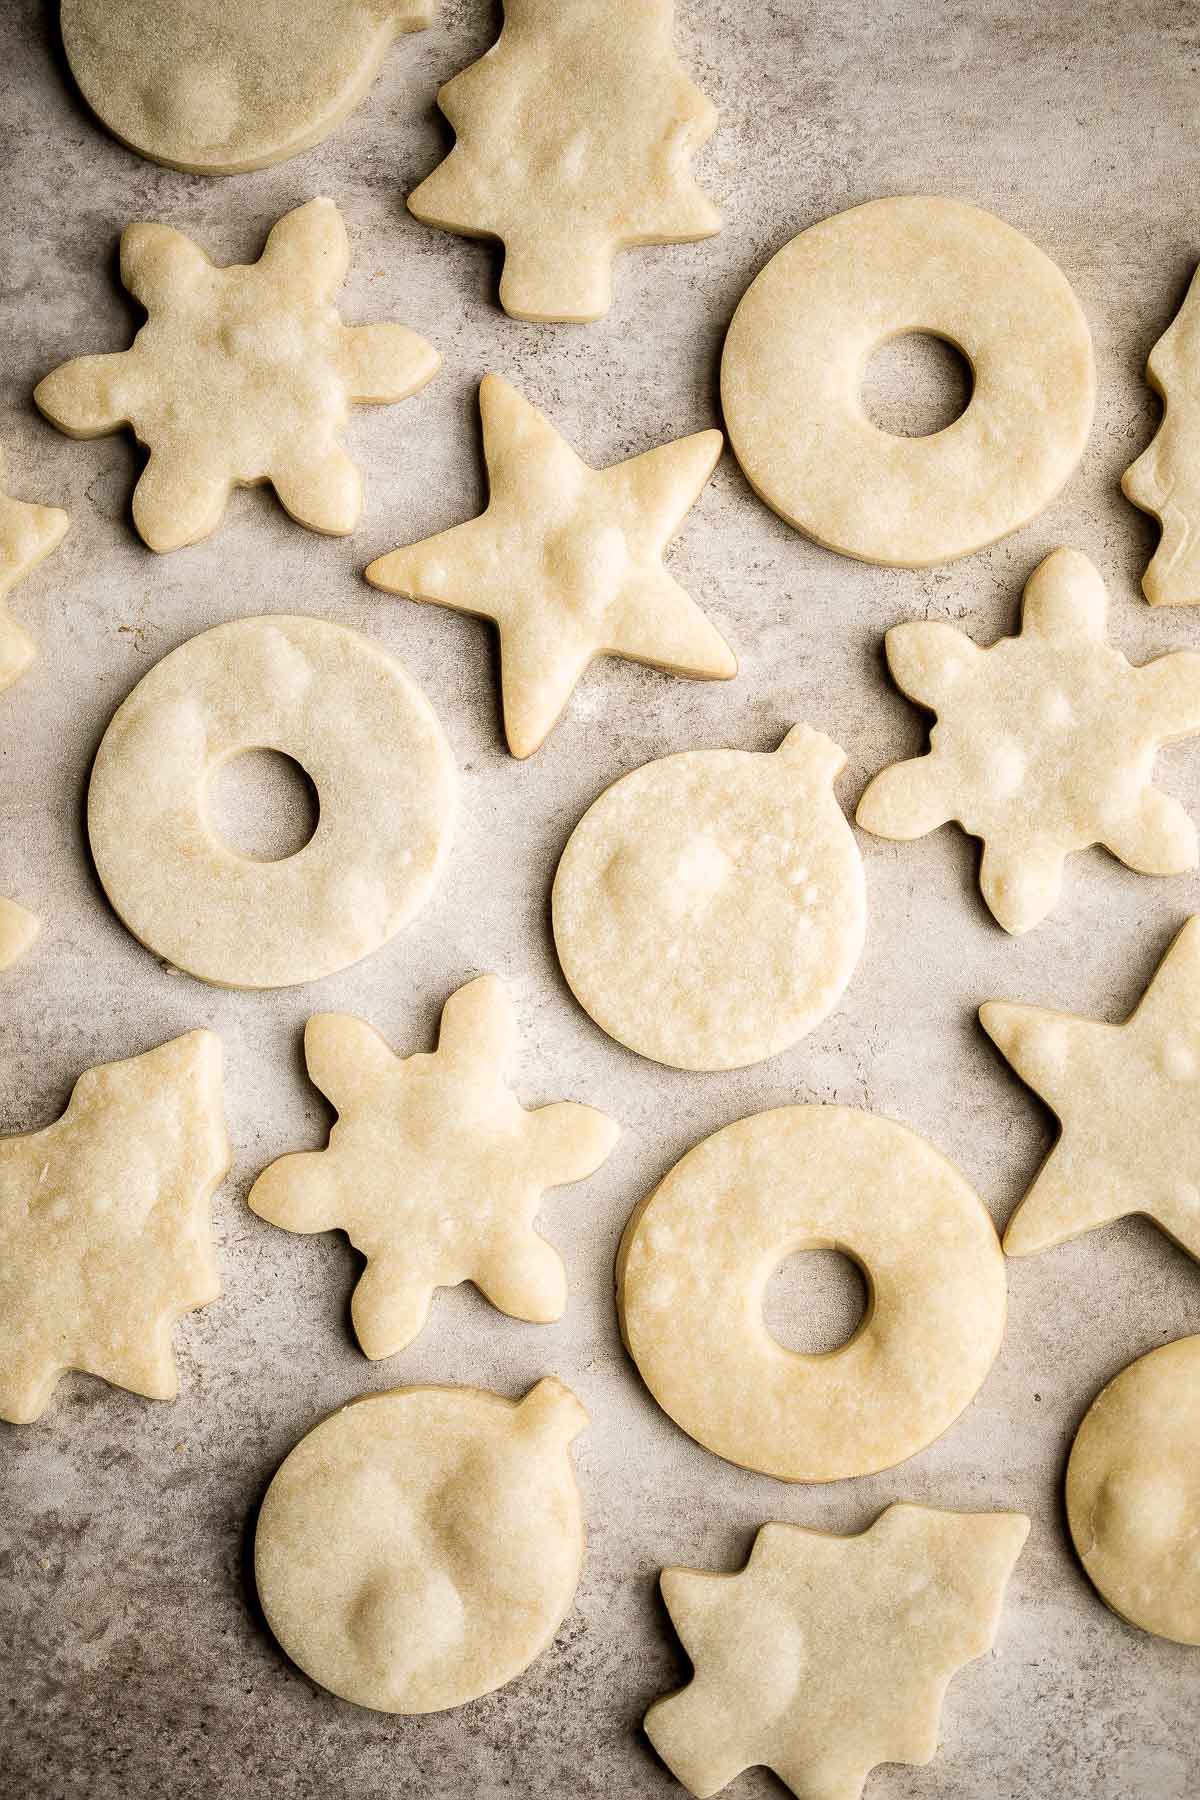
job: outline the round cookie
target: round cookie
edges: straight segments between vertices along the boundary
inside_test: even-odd
[[[318,618],[278,615],[224,624],[189,641],[154,666],[118,709],[97,752],[88,797],[88,829],[96,868],[109,900],[129,930],[158,956],[208,982],[236,988],[272,988],[316,979],[354,963],[388,941],[424,904],[440,872],[452,831],[456,775],[443,732],[424,697],[395,659],[356,632]],[[214,836],[207,819],[207,781],[223,763],[251,748],[273,748],[300,762],[317,789],[321,812],[316,832],[299,853],[270,863],[239,855]]]
[[[991,214],[944,197],[910,196],[875,200],[825,220],[796,236],[768,263],[744,295],[731,323],[722,359],[721,392],[729,440],[752,487],[776,513],[829,549],[874,563],[919,568],[969,554],[1027,523],[1053,499],[1077,465],[1090,430],[1095,400],[1094,364],[1088,323],[1065,277],[1055,264],[1022,234]],[[863,369],[873,351],[893,337],[913,332],[934,334],[957,346],[972,367],[975,391],[963,415],[938,433],[910,439],[881,431],[869,420],[859,396]]]
[[[866,906],[862,858],[831,789],[845,754],[823,735],[798,724],[773,755],[726,750],[686,752],[649,762],[604,791],[575,828],[558,865],[552,900],[554,938],[564,975],[581,1005],[607,1033],[649,1059],[688,1070],[723,1070],[754,1064],[789,1047],[828,1014],[850,979],[864,943]]]
[[[473,1388],[415,1387],[360,1398],[309,1431],[279,1468],[264,1499],[255,1533],[255,1577],[266,1620],[284,1650],[314,1681],[355,1704],[393,1713],[425,1713],[461,1705],[512,1680],[550,1644],[574,1597],[585,1542],[580,1500],[567,1448],[588,1419],[576,1397],[555,1379],[544,1379],[518,1403]]]
[[[1066,1476],[1066,1503],[1070,1531],[1083,1568],[1107,1605],[1121,1618],[1147,1632],[1184,1644],[1200,1645],[1200,1335],[1162,1345],[1130,1364],[1103,1389],[1086,1415],[1073,1443]]]
[[[715,1133],[689,1151],[629,1219],[617,1258],[618,1305],[625,1344],[656,1401],[686,1433],[729,1461],[786,1480],[820,1483],[885,1470],[922,1450],[945,1431],[974,1397],[999,1351],[1006,1314],[1006,1277],[998,1238],[982,1203],[950,1163],[916,1134],[884,1117],[836,1106],[794,1106],[744,1118]],[[846,1344],[826,1354],[803,1355],[782,1347],[763,1323],[763,1295],[773,1272],[788,1255],[804,1249],[836,1249],[855,1260],[864,1275],[870,1300],[861,1323]]]

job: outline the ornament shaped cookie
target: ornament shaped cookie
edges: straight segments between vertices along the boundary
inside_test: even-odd
[[[1029,1006],[993,1001],[980,1007],[980,1022],[1019,1076],[1058,1115],[1062,1135],[1011,1220],[1003,1242],[1008,1255],[1033,1255],[1133,1213],[1149,1217],[1191,1256],[1200,1260],[1200,916],[1195,916],[1179,932],[1132,1016],[1119,1026]]]
[[[309,529],[338,536],[352,532],[362,510],[361,477],[339,441],[353,404],[391,404],[412,395],[433,376],[441,360],[428,342],[398,323],[345,326],[333,302],[349,265],[349,245],[342,218],[331,199],[317,198],[287,214],[272,227],[261,257],[254,264],[216,266],[189,237],[164,225],[139,223],[127,226],[121,237],[121,279],[149,314],[128,351],[80,357],[59,366],[35,388],[34,400],[49,421],[72,437],[93,439],[128,425],[151,456],[133,494],[133,522],[148,547],[162,553],[197,542],[218,528],[233,488],[270,483],[289,516]]]
[[[823,1482],[874,1473],[912,1457],[946,1431],[978,1392],[1000,1348],[1006,1313],[1006,1271],[997,1236],[982,1203],[951,1164],[916,1134],[881,1116],[836,1106],[790,1106],[741,1119],[695,1145],[636,1209],[625,1228],[617,1260],[617,1300],[624,1342],[643,1379],[663,1410],[696,1441],[728,1460],[786,1481]],[[847,1343],[825,1354],[801,1354],[781,1346],[764,1324],[763,1301],[769,1279],[786,1257],[812,1249],[838,1249],[860,1266],[871,1301]]]
[[[322,141],[357,106],[376,77],[395,35],[422,29],[432,22],[436,0],[61,0],[61,31],[70,71],[91,108],[119,141],[155,162],[200,174],[233,174],[281,161]]]
[[[388,1713],[428,1713],[461,1705],[511,1681],[548,1647],[572,1603],[581,1567],[585,1531],[568,1446],[589,1421],[581,1403],[559,1381],[543,1379],[516,1404],[490,1392],[464,1387],[412,1387],[361,1397],[310,1431],[282,1463],[264,1499],[255,1534],[255,1577],[265,1616],[280,1645],[308,1676],[344,1699]]]
[[[1149,1633],[1189,1645],[1200,1645],[1200,1358],[1200,1337],[1190,1336],[1156,1348],[1126,1367],[1100,1394],[1085,1417],[1074,1442],[1067,1468],[1066,1503],[1070,1533],[1085,1571],[1107,1605],[1121,1618]]]
[[[1200,653],[1173,652],[1135,667],[1105,641],[1106,593],[1098,571],[1081,552],[1059,548],[1038,566],[1025,587],[1020,635],[982,649],[951,624],[929,621],[901,624],[885,635],[889,669],[907,697],[938,715],[927,755],[887,768],[873,779],[858,805],[857,823],[878,836],[902,840],[917,839],[953,819],[984,844],[979,886],[997,921],[1010,933],[1023,933],[1044,920],[1060,899],[1065,858],[1097,842],[1138,873],[1180,874],[1197,867],[1197,830],[1180,804],[1152,785],[1154,757],[1162,745],[1200,732]]]
[[[1142,579],[1143,592],[1151,605],[1188,605],[1200,603],[1200,476],[1196,473],[1200,456],[1200,283],[1195,276],[1175,321],[1152,349],[1147,364],[1147,379],[1164,403],[1163,416],[1154,440],[1122,476],[1122,489],[1131,503],[1160,520],[1162,539]]]
[[[721,365],[722,404],[733,451],[759,497],[791,524],[831,550],[877,564],[921,568],[966,555],[1021,527],[1051,502],[1079,463],[1095,407],[1095,372],[1088,324],[1063,273],[1042,251],[1001,219],[960,202],[926,195],[878,199],[837,215],[802,232],[773,257],[746,292],[730,325]],[[862,374],[872,353],[893,338],[915,332],[938,336],[959,348],[974,374],[973,394],[963,414],[945,429],[919,438],[879,430],[863,409]]]
[[[540,747],[562,713],[576,684],[595,656],[612,654],[692,678],[729,679],[737,673],[736,659],[722,637],[662,565],[663,553],[707,481],[724,442],[718,430],[700,432],[598,471],[586,466],[544,417],[501,378],[488,375],[479,393],[490,497],[486,512],[471,521],[375,560],[366,570],[366,580],[386,591],[491,619],[500,627],[504,726],[512,755],[524,759]]]
[[[95,866],[110,903],[128,929],[157,956],[205,981],[234,988],[273,988],[314,980],[348,966],[382,946],[424,906],[441,874],[454,825],[456,776],[449,748],[433,711],[401,665],[374,643],[343,626],[319,619],[281,615],[232,621],[186,642],[151,669],[118,709],[98,750],[88,793],[88,831]],[[318,790],[319,821],[312,839],[292,857],[270,862],[241,855],[215,835],[208,818],[208,782],[220,767],[242,752],[266,746],[295,758]]]
[[[7,970],[31,947],[41,929],[38,917],[10,899],[0,897],[0,972]]]
[[[659,1756],[689,1791],[705,1800],[752,1766],[768,1766],[801,1800],[859,1800],[869,1770],[882,1761],[925,1765],[937,1754],[941,1705],[951,1678],[964,1663],[987,1654],[995,1643],[1006,1584],[1029,1532],[1029,1519],[1016,1513],[953,1513],[905,1503],[891,1505],[861,1535],[838,1536],[779,1522],[761,1527],[745,1568],[732,1576],[679,1567],[662,1571],[662,1598],[695,1669],[690,1685],[652,1705],[643,1726]]]
[[[34,641],[7,610],[6,599],[11,590],[58,546],[68,529],[68,516],[62,509],[15,500],[0,490],[0,691],[9,686],[24,673],[36,655]],[[0,484],[5,478],[5,459],[0,451]]]
[[[566,1303],[566,1274],[559,1255],[533,1228],[544,1190],[593,1174],[613,1149],[619,1127],[593,1108],[566,1101],[526,1112],[503,1080],[516,1051],[516,1019],[503,984],[485,975],[457,991],[445,1005],[436,1054],[398,1059],[371,1025],[346,1015],[316,1015],[306,1024],[305,1051],[310,1077],[339,1111],[327,1150],[283,1156],[258,1178],[247,1199],[253,1212],[275,1224],[303,1234],[342,1228],[368,1261],[354,1294],[352,1315],[360,1346],[371,1359],[393,1355],[414,1340],[426,1321],[435,1288],[470,1280],[504,1313],[534,1323],[559,1319]]]
[[[865,886],[860,854],[832,790],[846,757],[827,737],[797,724],[772,755],[726,750],[685,752],[650,762],[611,785],[588,810],[568,841],[555,877],[552,907],[555,942],[563,972],[579,1003],[607,1033],[638,1053],[671,1066],[702,1071],[743,1067],[784,1051],[826,1016],[842,995],[861,953],[865,930]]]
[[[130,1060],[91,1068],[79,1078],[63,1117],[43,1130],[0,1138],[0,1418],[21,1424],[39,1419],[62,1375],[75,1368],[148,1398],[175,1399],[178,1380],[169,1338],[178,1317],[219,1297],[220,1288],[210,1240],[210,1201],[230,1162],[222,1111],[220,1039],[199,1029]]]
[[[486,55],[443,86],[436,97],[458,140],[449,155],[409,197],[409,209],[423,222],[463,235],[501,239],[505,254],[498,298],[507,314],[528,321],[591,322],[607,312],[612,302],[612,265],[616,252],[627,247],[705,239],[720,230],[721,218],[689,173],[690,159],[716,128],[716,111],[685,75],[672,46],[673,0],[505,0],[503,33]]]

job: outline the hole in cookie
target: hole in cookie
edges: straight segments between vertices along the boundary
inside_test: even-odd
[[[931,435],[951,425],[966,409],[973,394],[973,376],[969,363],[955,345],[931,333],[911,331],[888,340],[875,348],[865,366],[861,389],[862,405],[872,423],[881,431],[897,436],[916,437]]]
[[[850,1256],[833,1249],[806,1249],[787,1256],[769,1280],[763,1299],[763,1317],[768,1331],[784,1348],[806,1355],[826,1354],[843,1346],[854,1335],[867,1312],[869,1295],[864,1273]]]
[[[247,858],[270,862],[287,859],[302,850],[317,830],[320,808],[316,788],[300,764],[288,755],[272,749],[257,748],[238,753],[213,772],[208,785],[207,808],[210,827],[230,849]]]

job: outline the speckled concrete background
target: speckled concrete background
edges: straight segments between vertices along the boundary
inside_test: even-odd
[[[224,181],[153,168],[108,139],[66,81],[50,5],[8,0],[0,11],[0,429],[15,492],[69,509],[65,545],[15,596],[41,659],[0,702],[0,888],[41,912],[45,934],[0,991],[0,1125],[22,1131],[56,1117],[78,1072],[203,1023],[223,1035],[234,1168],[215,1205],[224,1298],[178,1327],[182,1398],[156,1405],[72,1376],[39,1425],[0,1429],[0,1788],[16,1800],[200,1800],[204,1797],[668,1796],[679,1790],[638,1733],[642,1710],[686,1669],[654,1590],[664,1562],[734,1568],[768,1517],[856,1531],[892,1498],[1029,1511],[1035,1528],[1013,1580],[997,1652],[955,1679],[934,1765],[880,1770],[868,1791],[895,1800],[1185,1799],[1200,1790],[1195,1652],[1141,1635],[1106,1612],[1079,1571],[1064,1536],[1060,1482],[1072,1432],[1100,1385],[1139,1352],[1200,1327],[1200,1274],[1149,1224],[1130,1221],[1010,1270],[1011,1314],[1004,1353],[973,1408],[926,1454],[879,1478],[800,1490],[725,1465],[682,1436],[656,1408],[621,1352],[611,1295],[612,1257],[626,1213],[690,1144],[741,1113],[797,1099],[862,1103],[909,1123],[952,1156],[1003,1223],[1051,1140],[1050,1118],[1008,1073],[974,1022],[980,1000],[1007,996],[1115,1019],[1129,1010],[1179,923],[1200,904],[1200,880],[1139,878],[1097,851],[1075,858],[1058,913],[1019,941],[996,928],[975,892],[976,848],[953,828],[907,847],[861,838],[871,906],[867,953],[842,1007],[794,1051],[744,1073],[693,1077],[653,1067],[609,1042],[574,1005],[558,974],[547,925],[548,882],[569,828],[606,783],[650,757],[698,744],[770,748],[798,718],[829,732],[850,754],[839,792],[849,810],[870,773],[921,745],[920,719],[887,684],[879,647],[886,626],[912,615],[954,619],[984,642],[1013,628],[1023,579],[1060,542],[1089,552],[1111,584],[1111,638],[1135,660],[1200,640],[1200,614],[1150,612],[1136,585],[1155,535],[1116,485],[1157,418],[1140,372],[1200,253],[1200,27],[1185,0],[1055,0],[1050,6],[917,0],[681,0],[678,39],[685,62],[722,113],[700,173],[727,217],[716,241],[626,255],[611,316],[591,328],[522,326],[497,311],[492,250],[418,226],[402,202],[444,150],[434,89],[493,40],[498,10],[486,0],[447,0],[435,29],[399,43],[366,102],[327,144],[278,168]],[[671,564],[741,653],[735,683],[691,685],[610,660],[591,670],[543,752],[521,766],[499,739],[493,644],[482,624],[375,595],[359,577],[371,557],[466,517],[483,499],[474,390],[488,368],[510,377],[597,464],[716,422],[719,345],[737,299],[768,256],[805,224],[875,195],[942,191],[996,210],[1060,261],[1090,315],[1101,377],[1098,420],[1082,467],[1058,503],[1019,536],[949,569],[890,573],[823,554],[758,505],[728,455],[683,530]],[[360,966],[310,989],[263,995],[222,993],[160,968],[109,913],[89,866],[80,819],[89,763],[113,708],[160,655],[220,619],[296,608],[359,626],[402,657],[442,717],[463,770],[462,822],[444,887],[415,926]],[[476,1382],[513,1395],[550,1370],[577,1389],[594,1418],[577,1451],[591,1542],[576,1605],[549,1654],[510,1687],[459,1712],[406,1721],[358,1710],[317,1689],[285,1661],[263,1628],[246,1571],[254,1509],[277,1462],[316,1418],[358,1392],[415,1380]],[[115,280],[115,241],[130,219],[165,220],[193,234],[221,261],[253,258],[275,217],[318,192],[338,200],[354,242],[345,317],[404,320],[438,343],[445,369],[417,400],[356,415],[350,445],[367,477],[369,509],[352,539],[323,540],[289,523],[266,490],[237,494],[216,537],[160,561],[141,547],[127,519],[138,454],[122,437],[73,444],[35,416],[30,391],[66,355],[124,346],[135,319]],[[428,1047],[446,994],[489,968],[512,984],[524,1033],[518,1089],[527,1104],[573,1095],[607,1108],[626,1126],[618,1151],[593,1181],[549,1196],[541,1220],[570,1266],[571,1304],[557,1327],[506,1321],[466,1288],[439,1298],[428,1330],[402,1358],[370,1366],[349,1337],[346,1306],[357,1260],[340,1237],[296,1239],[258,1222],[243,1205],[251,1178],[279,1152],[322,1143],[330,1115],[302,1073],[301,1027],[316,1008],[363,1012],[403,1051]],[[801,1344],[806,1316],[849,1301],[808,1269],[780,1280],[773,1317]],[[1161,781],[1200,815],[1200,743],[1162,756]],[[910,359],[879,390],[894,408],[920,371]],[[744,1800],[778,1791],[761,1770],[738,1783]]]

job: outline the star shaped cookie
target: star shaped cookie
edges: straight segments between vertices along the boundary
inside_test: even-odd
[[[664,1601],[695,1670],[689,1686],[653,1704],[644,1727],[659,1756],[694,1796],[712,1796],[749,1766],[768,1766],[802,1800],[858,1800],[871,1767],[884,1761],[926,1764],[936,1754],[940,1708],[949,1680],[962,1664],[985,1654],[994,1644],[1005,1585],[1029,1531],[1029,1520],[1018,1513],[960,1514],[897,1503],[860,1536],[841,1537],[776,1522],[761,1527],[745,1568],[734,1576],[670,1568],[660,1577]]]
[[[1152,442],[1124,473],[1121,486],[1127,498],[1138,508],[1157,517],[1162,527],[1162,539],[1142,578],[1143,593],[1151,605],[1186,605],[1200,603],[1200,385],[1200,280],[1194,277],[1179,313],[1151,350],[1146,369],[1149,384],[1164,400],[1163,418]]]
[[[1013,1256],[1033,1255],[1133,1213],[1148,1216],[1188,1253],[1200,1261],[1200,916],[1193,916],[1177,935],[1133,1015],[1120,1026],[995,1000],[980,1007],[980,1022],[1019,1076],[1058,1115],[1062,1135],[1008,1225],[1003,1248]]]
[[[435,1288],[471,1280],[501,1312],[532,1322],[550,1322],[562,1315],[567,1281],[560,1257],[533,1227],[544,1189],[583,1179],[604,1163],[618,1136],[618,1126],[592,1108],[567,1101],[526,1112],[502,1079],[516,1048],[516,1021],[505,989],[495,976],[483,976],[455,992],[444,1007],[437,1051],[400,1060],[366,1022],[346,1015],[315,1015],[305,1029],[305,1050],[310,1077],[339,1111],[327,1150],[283,1156],[260,1175],[247,1200],[253,1212],[276,1225],[305,1234],[342,1228],[368,1261],[353,1296],[352,1315],[360,1346],[372,1360],[394,1355],[414,1340],[426,1321]]]
[[[685,75],[672,47],[673,0],[505,0],[503,31],[488,53],[445,85],[436,97],[458,140],[449,155],[409,197],[409,208],[422,222],[465,235],[500,239],[506,248],[499,300],[508,314],[524,320],[590,322],[611,307],[613,256],[623,247],[704,239],[720,230],[720,217],[690,175],[690,159],[716,128],[716,111]]]
[[[219,525],[233,487],[271,483],[289,516],[311,529],[338,536],[352,531],[362,510],[361,478],[339,440],[352,404],[396,403],[426,384],[438,366],[439,356],[424,339],[400,324],[344,325],[332,301],[348,270],[349,244],[341,217],[333,201],[318,197],[276,222],[257,263],[219,267],[185,234],[154,223],[127,226],[121,238],[121,280],[147,310],[148,319],[127,351],[80,357],[56,369],[37,386],[33,397],[46,418],[71,436],[90,439],[129,425],[151,455],[132,499],[135,526],[149,547],[161,553],[200,541]]]
[[[75,1368],[149,1398],[174,1399],[178,1382],[169,1338],[172,1324],[185,1312],[214,1300],[220,1291],[210,1238],[209,1203],[230,1162],[222,1113],[220,1039],[200,1029],[129,1060],[93,1068],[80,1076],[63,1117],[44,1130],[0,1138],[0,1418],[23,1424],[39,1418],[63,1373]]]
[[[471,521],[375,560],[364,573],[380,589],[492,619],[499,626],[505,731],[512,755],[524,759],[539,748],[557,721],[582,673],[596,655],[615,655],[692,678],[729,679],[738,665],[727,643],[662,565],[662,554],[706,482],[721,452],[723,438],[717,430],[700,432],[599,471],[588,467],[536,409],[501,378],[488,375],[479,393],[490,495],[487,511]]]
[[[0,691],[14,683],[27,669],[36,653],[33,641],[7,610],[4,600],[12,588],[55,549],[67,531],[69,522],[67,514],[58,508],[20,502],[0,492]],[[4,456],[0,451],[0,482],[4,477]]]
[[[1138,872],[1167,876],[1197,867],[1197,830],[1179,803],[1151,785],[1154,759],[1160,745],[1200,732],[1200,653],[1180,650],[1136,668],[1105,641],[1106,595],[1099,573],[1084,554],[1059,548],[1036,568],[1025,589],[1020,635],[982,649],[953,626],[932,622],[905,623],[886,633],[887,656],[893,678],[910,699],[938,714],[927,755],[884,769],[870,784],[858,805],[857,823],[881,837],[906,840],[924,835],[952,819],[985,842],[979,884],[993,915],[1008,932],[1023,933],[1044,919],[1060,898],[1065,856],[1097,842]]]

